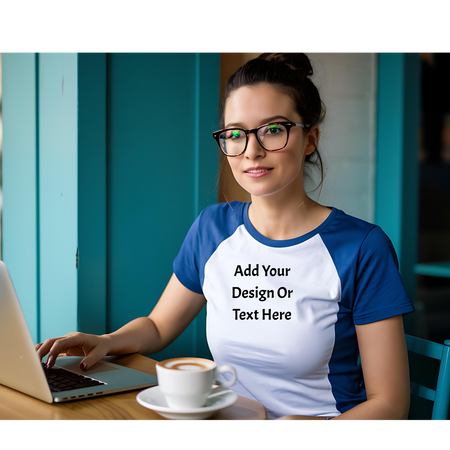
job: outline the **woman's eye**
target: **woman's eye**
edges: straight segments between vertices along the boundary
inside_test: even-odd
[[[280,133],[282,130],[280,126],[276,124],[275,124],[267,126],[265,129],[262,130],[264,135],[272,135]]]
[[[223,135],[221,135],[225,137],[225,139],[232,140],[239,139],[244,136],[245,136],[245,132],[244,134],[241,130],[227,130],[225,134]]]
[[[279,128],[275,126],[276,127],[269,127],[269,130],[270,134],[275,134],[279,132],[280,130]]]

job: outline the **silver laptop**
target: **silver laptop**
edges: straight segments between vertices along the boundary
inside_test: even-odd
[[[0,261],[0,384],[1,384],[49,403],[70,401],[138,389],[143,389],[157,384],[156,376],[114,364],[108,361],[109,356],[102,360],[86,371],[81,371],[79,364],[83,357],[58,357],[53,369],[45,370],[37,354],[17,297],[14,287],[4,262]],[[52,377],[52,382],[46,379]]]

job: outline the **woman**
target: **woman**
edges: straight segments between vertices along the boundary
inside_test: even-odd
[[[360,419],[401,419],[407,417],[409,406],[409,378],[402,314],[414,311],[400,278],[395,253],[389,240],[379,227],[349,216],[339,210],[322,206],[307,196],[303,181],[304,163],[312,158],[320,162],[317,149],[324,112],[319,94],[311,80],[312,66],[304,54],[265,54],[241,67],[228,81],[221,109],[222,130],[212,134],[227,158],[236,181],[252,196],[249,205],[236,202],[213,205],[202,212],[191,228],[174,263],[174,273],[157,305],[148,317],[138,318],[110,335],[98,336],[72,333],[62,338],[51,339],[37,346],[40,358],[49,352],[48,367],[52,366],[59,352],[86,355],[81,364],[85,370],[107,354],[143,353],[148,354],[161,350],[179,336],[207,302],[207,330],[209,346],[216,362],[232,364],[237,369],[238,381],[233,388],[238,394],[261,401],[269,418]],[[357,363],[358,353],[361,357],[362,372]]]

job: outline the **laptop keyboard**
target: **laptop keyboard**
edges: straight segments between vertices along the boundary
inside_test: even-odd
[[[46,364],[42,363],[43,368],[49,385],[52,392],[60,392],[69,390],[89,387],[94,386],[105,385],[106,383],[81,375],[67,371],[67,370],[55,368],[49,369],[46,368]]]

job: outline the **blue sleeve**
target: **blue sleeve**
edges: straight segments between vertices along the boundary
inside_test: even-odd
[[[187,234],[179,252],[173,263],[173,270],[177,278],[185,287],[194,292],[201,294],[203,293],[200,280],[199,259],[199,224],[202,213],[201,213],[194,222]]]
[[[230,203],[220,203],[209,206],[202,211],[189,230],[182,245],[179,253],[174,260],[173,267],[174,273],[182,284],[193,292],[203,294],[202,285],[203,287],[205,265],[218,246],[226,239],[233,234],[242,223],[242,214],[246,204],[239,202],[232,202]]]
[[[392,243],[384,232],[378,227],[374,227],[367,235],[360,248],[357,267],[353,313],[353,321],[357,326],[385,319],[397,315],[409,313],[415,311],[407,294],[398,270],[398,261]]]

